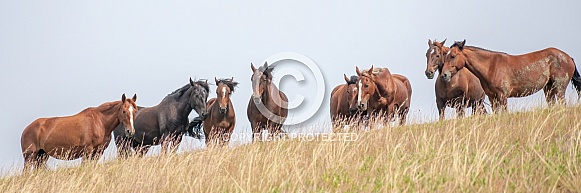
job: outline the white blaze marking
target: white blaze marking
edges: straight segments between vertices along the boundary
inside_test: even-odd
[[[430,53],[430,54],[434,54],[435,53],[435,49],[432,49]]]
[[[451,52],[451,48],[447,53],[448,56]]]
[[[222,97],[225,97],[227,89],[226,91],[226,87],[222,87],[222,91],[223,95]]]
[[[361,92],[362,88],[361,90],[362,85],[361,80],[358,84],[358,90],[359,88],[358,93],[358,104],[362,102],[361,101],[362,95],[361,97],[362,93],[361,95],[362,90]]]
[[[132,106],[130,106],[128,110],[129,111],[130,119],[130,124],[132,128],[133,126],[133,110],[134,110]]]

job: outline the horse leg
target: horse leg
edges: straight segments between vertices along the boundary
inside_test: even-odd
[[[544,85],[543,89],[545,96],[546,101],[549,107],[550,106],[554,106],[556,98],[555,100],[555,97],[556,93],[553,91],[557,90],[554,88],[554,84],[553,80],[549,80],[545,86]]]
[[[137,145],[133,146],[134,151],[135,149],[135,154],[139,157],[144,157],[147,153],[149,149],[151,146],[150,146]]]
[[[456,108],[457,118],[464,118],[465,116],[465,107],[466,109],[465,105],[457,105]]]
[[[409,111],[409,108],[407,107],[403,108],[400,108],[400,112],[398,116],[399,116],[400,125],[405,125],[407,119],[407,115]],[[404,110],[401,110],[402,109]]]
[[[444,120],[445,112],[445,102],[441,99],[437,99],[436,102],[439,114],[439,119],[440,121]]]
[[[178,149],[180,144],[181,144],[182,139],[183,135],[176,135],[171,141],[170,150],[169,148],[170,152],[170,153],[174,153],[177,152]]]
[[[36,154],[35,162],[34,160],[36,170],[37,169],[40,169],[47,170],[48,168],[46,164],[49,158],[48,154],[42,150]]]

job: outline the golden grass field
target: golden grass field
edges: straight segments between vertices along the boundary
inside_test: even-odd
[[[441,122],[386,128],[374,128],[366,132],[357,132],[357,141],[309,141],[296,139],[274,142],[255,143],[231,148],[213,148],[185,153],[155,156],[143,158],[116,159],[102,163],[90,163],[71,168],[61,168],[54,171],[42,171],[11,177],[5,177],[0,180],[0,192],[387,192],[451,192],[581,192],[581,106],[538,109],[527,112],[510,113],[448,120]]]

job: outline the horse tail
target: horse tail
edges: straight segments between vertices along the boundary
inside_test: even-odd
[[[581,76],[578,71],[577,69],[573,58],[571,58],[575,67],[575,70],[572,78],[571,81],[572,82],[574,87],[576,90],[579,97],[581,98]]]

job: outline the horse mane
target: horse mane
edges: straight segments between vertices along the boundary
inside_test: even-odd
[[[272,76],[272,71],[273,71],[275,66],[274,65],[268,66],[267,67],[263,66],[261,66],[257,69],[264,74],[265,74],[271,78],[273,78],[269,76]]]
[[[347,85],[354,84],[356,84],[357,80],[358,82],[359,77],[357,75],[353,75],[352,77],[351,75],[349,82],[348,80]]]
[[[217,80],[216,84],[218,85],[220,83],[227,85],[231,91],[232,92],[234,92],[235,88],[239,83],[240,82],[236,82],[229,78],[224,78],[226,79],[221,79]]]
[[[473,46],[464,46],[464,48],[467,48],[477,50],[489,52],[501,54],[508,54],[504,52],[494,51],[490,50],[479,47]],[[456,47],[454,46],[459,47],[462,42],[459,41],[455,41],[450,47],[451,48]]]
[[[191,87],[190,82],[182,87],[177,89],[166,96],[168,96],[178,94],[181,96],[186,91]],[[202,86],[209,94],[209,84],[204,80],[198,80],[193,83]]]

